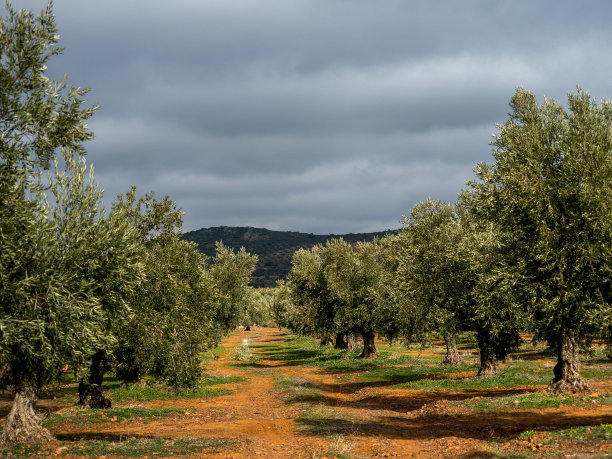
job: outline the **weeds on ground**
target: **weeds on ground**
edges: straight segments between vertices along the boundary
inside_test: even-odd
[[[48,418],[44,420],[43,425],[47,427],[67,422],[75,424],[94,424],[118,422],[149,422],[156,419],[184,414],[185,410],[165,408],[126,407],[106,410],[86,409],[71,407],[72,408],[57,411],[50,414]]]
[[[236,346],[233,351],[232,359],[236,361],[251,365],[257,363],[260,359],[254,354],[253,350],[249,344],[248,340],[244,339],[242,343]]]
[[[351,457],[351,453],[355,446],[353,442],[343,435],[333,435],[331,440],[327,447],[327,455],[336,458],[343,459],[347,459]]]
[[[503,411],[533,409],[558,408],[562,406],[594,406],[606,404],[612,404],[612,394],[608,394],[584,396],[565,394],[551,394],[544,392],[535,392],[532,393],[498,397],[475,397],[471,399],[459,401],[451,401],[450,404],[459,405],[469,408],[476,412],[482,412],[489,413]]]
[[[569,452],[576,452],[576,457],[608,457],[612,452],[612,428],[612,424],[601,424],[593,426],[581,426],[558,430],[546,430],[542,431],[530,430],[521,433],[512,441],[502,446],[492,446],[490,450],[501,457],[528,457],[536,455],[540,457],[570,457]]]
[[[348,435],[355,434],[356,430],[354,422],[343,418],[339,409],[321,404],[308,411],[301,414],[296,420],[300,426],[300,430],[305,433],[313,435],[333,436],[334,435]]]
[[[275,379],[275,387],[277,390],[277,395],[283,400],[288,403],[314,403],[322,401],[322,396],[319,390],[315,388],[315,386],[305,378],[297,376],[280,376]]]
[[[108,397],[113,401],[118,403],[132,401],[161,400],[169,400],[199,398],[208,398],[231,393],[231,391],[220,387],[202,386],[192,389],[186,389],[176,390],[166,386],[162,385],[141,386],[137,384],[130,384],[124,387],[113,390],[107,392]],[[227,381],[231,383],[236,381]]]
[[[233,376],[216,376],[204,374],[200,381],[198,387],[191,389],[183,389],[177,390],[166,385],[152,380],[141,383],[133,383],[122,385],[115,381],[105,382],[104,387],[104,394],[114,403],[124,403],[134,401],[165,400],[169,400],[199,398],[207,398],[230,394],[232,392],[222,387],[212,387],[224,384],[235,383],[244,381],[244,378]],[[76,393],[77,389],[76,384],[70,388],[69,394],[56,398],[56,402],[61,403],[76,403],[78,397]]]
[[[0,451],[3,457],[10,456],[26,457],[31,456],[38,457],[42,455],[49,456],[65,455],[71,457],[101,457],[109,455],[115,456],[130,457],[156,456],[163,457],[192,454],[208,454],[217,453],[222,449],[236,447],[236,442],[223,439],[161,438],[135,438],[117,441],[103,440],[75,441],[71,436],[58,436],[63,441],[63,445],[52,450],[43,450],[41,446],[23,445],[17,445],[9,449]]]

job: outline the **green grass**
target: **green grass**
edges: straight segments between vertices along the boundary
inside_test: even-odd
[[[531,430],[529,430],[519,434],[518,439],[521,440],[528,439],[533,437],[538,434],[536,433],[538,432]]]
[[[121,403],[131,401],[164,400],[171,400],[197,398],[208,398],[217,396],[231,394],[230,390],[224,388],[205,386],[192,389],[185,389],[177,391],[164,386],[147,386],[143,387],[136,385],[129,385],[126,387],[112,390],[105,392],[113,402]]]
[[[193,389],[188,389],[176,390],[163,384],[154,382],[150,382],[145,385],[137,384],[133,384],[121,385],[119,381],[110,378],[104,382],[103,393],[114,403],[123,403],[133,401],[166,400],[186,399],[195,398],[207,398],[230,394],[232,392],[222,387],[212,387],[224,384],[243,382],[246,379],[236,376],[216,376],[204,374],[198,387]],[[55,400],[60,403],[66,403],[75,402],[78,398],[76,385],[62,391],[65,394]]]
[[[165,417],[181,415],[185,413],[185,410],[169,408],[124,407],[126,408],[115,408],[107,410],[87,409],[73,409],[66,411],[61,411],[50,414],[43,424],[47,427],[67,422],[78,424],[94,424],[115,422],[136,421],[142,421],[146,422]]]
[[[502,411],[532,409],[557,408],[564,406],[592,406],[606,404],[612,404],[612,394],[606,394],[594,396],[576,396],[561,394],[550,394],[543,392],[537,392],[533,393],[512,396],[492,397],[477,397],[472,399],[460,401],[451,401],[450,404],[462,405],[472,409],[476,412],[484,412],[488,413]]]
[[[601,424],[597,426],[581,426],[555,431],[551,431],[549,432],[554,439],[562,439],[566,440],[571,439],[580,441],[597,439],[612,440],[612,424]],[[611,443],[609,450],[612,450],[612,445]]]
[[[355,434],[355,427],[354,423],[341,417],[340,409],[321,405],[303,413],[295,420],[300,426],[300,430],[311,435],[324,436]]]
[[[392,346],[379,349],[380,354],[378,358],[370,360],[359,359],[361,348],[348,354],[341,350],[337,350],[330,346],[322,346],[313,338],[288,335],[283,340],[282,344],[253,346],[264,359],[282,362],[286,365],[293,366],[305,366],[322,368],[331,372],[359,372],[389,366],[424,365],[438,365],[444,357],[444,352],[434,355],[407,355],[408,348],[399,346]],[[475,362],[478,357],[469,355],[463,357],[470,363]]]
[[[114,456],[133,457],[153,456],[162,457],[193,454],[207,454],[218,453],[223,449],[235,447],[237,443],[232,441],[221,439],[166,438],[135,438],[118,441],[106,440],[71,441],[70,443],[65,442],[63,447],[58,448],[62,455],[82,457],[97,457],[110,455]],[[65,438],[59,437],[64,440],[71,438]]]
[[[467,392],[476,392],[493,388],[506,389],[528,386],[534,387],[548,384],[552,378],[552,367],[554,363],[554,357],[542,343],[534,347],[530,342],[523,343],[520,352],[515,353],[506,363],[498,375],[487,378],[473,377],[479,369],[479,359],[477,355],[464,353],[465,366],[451,367],[439,365],[444,356],[445,350],[441,346],[424,349],[419,346],[388,346],[380,349],[380,355],[377,359],[367,360],[359,359],[360,349],[348,355],[343,351],[334,349],[329,346],[322,346],[313,338],[287,335],[280,344],[254,346],[263,359],[277,361],[289,366],[302,366],[317,367],[329,372],[337,373],[356,374],[357,379],[356,386],[387,386],[430,391],[451,389]],[[597,350],[584,357],[583,374],[586,378],[604,380],[612,378],[612,365],[601,364],[604,351]],[[459,341],[459,348],[474,350],[475,343],[472,335],[464,333]],[[536,361],[543,358],[551,360],[550,366]],[[462,372],[473,374],[458,378],[452,374]],[[424,354],[414,355],[415,350]]]
[[[321,402],[323,399],[320,391],[315,388],[307,379],[296,376],[281,376],[276,378],[275,385],[277,395],[283,400],[288,403],[310,403]]]

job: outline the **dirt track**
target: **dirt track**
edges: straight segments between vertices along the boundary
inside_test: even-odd
[[[137,404],[147,406],[183,407],[190,410],[189,414],[175,418],[166,418],[144,424],[106,423],[95,428],[84,426],[80,433],[89,438],[164,437],[188,437],[232,440],[234,446],[209,457],[258,457],[275,458],[298,457],[332,457],[344,454],[348,457],[496,457],[491,452],[491,441],[501,444],[515,440],[518,434],[529,429],[540,430],[612,423],[612,407],[605,405],[587,409],[567,408],[489,413],[462,412],[461,407],[448,405],[448,400],[467,398],[466,394],[450,392],[431,392],[380,387],[357,387],[347,383],[346,377],[317,368],[303,367],[277,360],[266,360],[264,351],[260,346],[258,368],[231,365],[232,349],[246,338],[257,352],[260,345],[278,343],[285,334],[275,329],[259,328],[253,331],[236,333],[227,338],[223,344],[226,349],[221,358],[213,362],[207,372],[214,374],[243,376],[246,381],[225,386],[232,390],[232,394],[209,399],[195,399],[143,402]],[[315,395],[311,400],[301,403],[287,403],[275,385],[281,377],[309,381],[306,385]],[[324,421],[322,426],[303,422],[305,412],[319,414]],[[526,452],[540,447],[532,442],[524,444]],[[593,448],[612,449],[612,444],[605,442]],[[79,429],[71,425],[70,434]],[[472,393],[468,397],[477,397],[479,393]],[[537,451],[546,452],[546,446]],[[501,389],[500,395],[509,392]]]

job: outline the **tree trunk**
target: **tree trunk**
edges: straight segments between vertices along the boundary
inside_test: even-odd
[[[360,347],[360,340],[358,336],[353,334],[349,334],[347,338],[347,347],[346,349],[347,353],[353,352],[354,351]]]
[[[22,388],[17,391],[10,411],[6,419],[2,433],[0,435],[0,444],[4,447],[9,447],[21,443],[27,443],[38,444],[55,440],[49,431],[41,426],[41,421],[36,415],[34,410],[37,400],[35,392],[30,388]]]
[[[87,408],[102,409],[107,409],[111,407],[111,401],[103,395],[100,386],[96,384],[91,384],[80,380],[78,389],[79,395],[79,400],[76,404]]]
[[[111,401],[102,395],[102,386],[104,373],[103,366],[103,360],[105,356],[104,351],[97,351],[92,357],[89,377],[87,382],[83,380],[79,381],[78,391],[79,395],[79,400],[76,404],[87,408],[106,409],[111,407]]]
[[[477,375],[478,376],[488,377],[493,376],[499,372],[500,368],[495,355],[484,348],[480,350],[480,355],[481,365]]]
[[[102,386],[104,373],[102,366],[103,358],[104,360],[105,355],[104,351],[97,351],[92,357],[91,367],[90,368],[89,383],[98,385],[100,387]]]
[[[245,331],[251,331],[251,329],[250,325],[247,325],[244,330]]]
[[[347,335],[343,333],[337,333],[336,338],[336,340],[334,346],[335,349],[347,349],[348,347],[348,342]]]
[[[456,366],[465,364],[465,362],[459,354],[457,349],[456,340],[454,336],[452,337],[445,337],[445,341],[447,352],[445,357],[441,364],[444,365]]]
[[[362,332],[363,344],[363,350],[360,358],[367,359],[372,359],[378,357],[378,352],[375,345],[375,334],[372,332]]]
[[[589,381],[584,378],[580,375],[579,348],[578,343],[571,337],[564,336],[559,341],[557,347],[557,363],[554,369],[554,378],[546,390],[552,393],[562,393],[566,392],[577,393],[586,393],[592,390]]]

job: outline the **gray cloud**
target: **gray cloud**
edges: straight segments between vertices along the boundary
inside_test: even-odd
[[[398,226],[399,218],[427,196],[453,201],[478,161],[490,161],[490,135],[506,116],[509,99],[518,85],[561,101],[578,84],[597,97],[610,98],[612,63],[607,57],[612,38],[608,22],[612,12],[612,4],[605,0],[584,2],[560,1],[441,1],[289,0],[281,2],[266,0],[226,0],[158,2],[149,0],[90,2],[63,0],[54,7],[65,53],[50,64],[51,75],[69,74],[69,82],[93,87],[87,100],[103,105],[90,124],[97,138],[88,144],[89,156],[109,200],[134,184],[143,192],[154,189],[159,195],[170,195],[185,211],[185,229],[219,225],[247,225],[322,233],[379,230]],[[23,0],[13,6],[40,9],[44,1]]]

